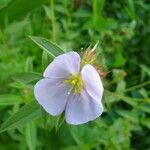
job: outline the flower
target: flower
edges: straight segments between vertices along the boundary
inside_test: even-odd
[[[76,52],[73,51],[60,55],[54,59],[52,63],[50,63],[46,69],[43,74],[44,78],[38,81],[34,87],[34,91],[35,97],[40,105],[50,114],[54,116],[60,115],[61,113],[65,112],[65,118],[67,123],[76,125],[85,123],[95,119],[101,115],[103,111],[103,107],[101,101],[103,93],[103,86],[100,77],[95,68],[91,64],[86,64],[80,72],[80,55]]]

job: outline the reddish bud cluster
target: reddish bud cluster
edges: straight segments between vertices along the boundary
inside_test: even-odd
[[[94,66],[97,71],[101,77],[105,77],[107,74],[106,70],[105,72],[103,68],[103,67],[96,64],[96,56],[95,51],[89,50],[90,49],[86,50],[83,56],[83,60],[87,63],[88,63]]]

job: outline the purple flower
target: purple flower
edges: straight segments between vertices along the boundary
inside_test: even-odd
[[[37,100],[40,105],[50,114],[54,116],[59,115],[65,111],[65,118],[67,123],[76,125],[78,124],[82,124],[95,119],[101,115],[103,111],[103,107],[101,101],[103,93],[103,86],[99,75],[96,70],[92,65],[88,64],[83,67],[80,72],[80,57],[77,52],[72,51],[61,55],[55,58],[53,62],[47,67],[43,74],[44,78],[37,82],[34,88],[34,93]]]

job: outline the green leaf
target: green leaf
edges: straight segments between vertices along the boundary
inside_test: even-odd
[[[48,65],[50,61],[48,56],[47,52],[43,51],[42,56],[42,67],[44,71],[45,69]]]
[[[123,95],[126,87],[126,82],[123,80],[121,80],[121,81],[117,83],[116,93]]]
[[[32,123],[26,125],[25,133],[27,145],[28,145],[29,150],[36,150],[37,142],[37,130],[35,125],[34,122],[30,122]]]
[[[34,1],[28,0],[7,0],[8,2],[4,5],[0,6],[0,22],[3,26],[5,23],[6,18],[8,19],[9,23],[24,17],[25,16],[31,11],[34,11],[32,10],[39,7],[43,4],[46,3],[46,0],[38,0]]]
[[[150,129],[150,118],[143,118],[141,121],[141,123]]]
[[[56,121],[56,126],[55,124],[56,131],[58,131],[63,123],[65,119],[64,115],[60,115],[60,117],[59,115]]]
[[[141,77],[142,81],[144,80],[146,73],[149,77],[150,75],[150,67],[149,67],[145,65],[140,65],[141,69]]]
[[[145,112],[150,113],[150,98],[149,100],[149,104],[146,104],[142,105],[142,103],[139,107],[139,109],[143,110]],[[147,100],[148,102],[148,99]]]
[[[3,94],[5,95],[0,95],[0,106],[3,105],[1,106],[6,105],[10,105],[19,104],[23,102],[22,97],[17,95],[9,94]]]
[[[51,11],[49,7],[48,6],[44,6],[45,13],[49,20],[50,19],[51,21],[52,16],[51,12],[50,14]]]
[[[46,39],[42,37],[33,36],[29,36],[31,40],[37,44],[40,48],[47,52],[53,57],[55,57],[59,55],[64,53],[64,51],[58,46],[52,42],[47,39]]]
[[[24,125],[28,123],[34,119],[41,116],[41,110],[39,106],[36,101],[32,101],[32,102],[26,105],[25,105],[18,111],[7,119],[1,126],[0,131],[0,132],[4,132],[4,131],[8,130]]]
[[[25,72],[33,72],[33,61],[32,57],[28,57],[26,61],[25,68]]]
[[[0,10],[5,7],[9,4],[11,0],[1,0],[0,3]]]
[[[136,114],[132,112],[125,110],[117,110],[116,112],[123,117],[127,118],[129,120],[134,121],[132,122],[137,122],[138,120]]]
[[[149,67],[145,65],[140,65],[141,69],[145,72],[150,76],[150,67]]]
[[[139,98],[135,98],[124,96],[120,94],[113,92],[111,92],[107,90],[105,90],[105,96],[107,100],[108,103],[119,101],[121,100],[129,104],[129,105],[133,106],[133,107],[138,105],[138,102],[140,102],[144,100],[145,99]]]
[[[25,84],[38,80],[40,80],[42,77],[42,75],[38,73],[30,72],[32,73],[28,72],[29,73],[23,72],[25,73],[19,73],[14,76],[13,79],[18,82]]]

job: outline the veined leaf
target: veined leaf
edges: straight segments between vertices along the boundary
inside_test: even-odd
[[[10,105],[19,104],[23,102],[21,96],[10,94],[2,94],[4,95],[0,95],[0,106],[3,105],[1,106],[6,105]]]
[[[58,46],[52,42],[47,39],[43,38],[44,37],[33,36],[29,36],[31,40],[37,44],[40,48],[47,52],[53,57],[55,57],[59,55],[64,53],[64,51]]]
[[[41,110],[39,106],[36,101],[34,101],[30,103],[26,105],[25,105],[18,111],[9,118],[1,125],[0,132],[3,132],[7,130],[12,129],[16,127],[18,127],[24,125],[28,123],[34,119],[40,116],[41,116]]]
[[[26,73],[25,71],[24,73],[20,73],[16,74],[13,78],[15,81],[20,82],[26,84],[36,80],[38,80],[42,78],[42,75],[38,73],[30,72]]]

